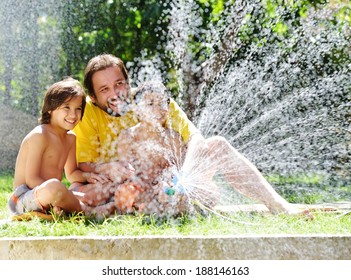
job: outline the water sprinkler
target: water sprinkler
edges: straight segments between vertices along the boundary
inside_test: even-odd
[[[176,190],[180,193],[184,193],[184,188],[182,184],[182,177],[178,175],[182,175],[180,173],[178,174],[173,174],[172,179],[172,184],[175,190]]]
[[[175,172],[173,172],[171,183],[171,186],[170,186],[166,183],[164,183],[164,191],[167,195],[172,196],[177,192],[181,194],[182,194],[185,192],[184,188],[182,184],[182,178],[181,173]]]
[[[175,192],[174,188],[167,186],[164,190],[167,195],[172,196],[176,193]]]

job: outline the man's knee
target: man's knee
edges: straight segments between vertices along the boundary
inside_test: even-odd
[[[206,139],[206,142],[210,149],[214,149],[218,148],[223,149],[230,147],[232,147],[231,146],[227,139],[222,136],[220,136],[216,135],[218,136],[213,136],[209,138]]]

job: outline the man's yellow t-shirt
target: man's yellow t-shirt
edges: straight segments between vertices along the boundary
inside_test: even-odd
[[[128,112],[125,116],[117,117],[111,116],[92,103],[88,96],[83,118],[74,129],[77,138],[76,142],[77,150],[77,160],[79,163],[84,162],[104,163],[105,162],[118,161],[117,148],[117,140],[120,133],[123,129],[129,128],[139,123],[132,112]],[[181,134],[184,142],[187,143],[191,136],[199,131],[195,127],[189,120],[186,115],[175,101],[171,99],[169,114],[167,122],[172,125],[172,129]]]

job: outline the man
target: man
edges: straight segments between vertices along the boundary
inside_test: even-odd
[[[132,101],[132,92],[130,87],[128,74],[123,62],[118,58],[109,54],[105,54],[94,57],[90,60],[85,70],[84,83],[89,95],[86,106],[85,116],[74,131],[77,136],[77,158],[80,169],[86,172],[93,172],[105,175],[111,182],[108,186],[99,184],[70,188],[74,191],[85,192],[84,196],[80,198],[82,202],[94,206],[106,202],[114,191],[113,186],[124,181],[132,176],[134,169],[129,163],[118,161],[117,148],[117,139],[120,131],[133,126],[138,122],[132,112],[128,111],[128,106]],[[175,102],[171,102],[169,117],[171,121],[173,129],[181,134],[184,141],[188,142],[190,137],[200,133],[188,119],[185,114]]]
[[[130,87],[128,73],[122,61],[118,58],[110,54],[104,54],[92,58],[87,65],[84,76],[84,84],[89,95],[87,102],[83,119],[76,127],[74,131],[77,137],[77,158],[80,169],[86,172],[93,172],[105,175],[112,182],[108,184],[97,184],[73,189],[84,193],[80,200],[89,205],[96,206],[107,202],[116,190],[116,185],[123,182],[132,176],[135,170],[128,162],[118,161],[117,145],[116,141],[121,131],[137,124],[137,119],[127,107],[133,102],[133,93]],[[183,140],[188,146],[188,151],[183,166],[190,171],[204,156],[208,161],[221,159],[227,165],[218,167],[224,171],[224,175],[233,188],[246,196],[263,203],[273,212],[297,213],[296,209],[275,192],[271,186],[264,178],[254,165],[236,150],[222,137],[212,137],[205,140],[194,125],[190,122],[185,114],[176,103],[172,100],[168,117],[173,129],[181,135]]]

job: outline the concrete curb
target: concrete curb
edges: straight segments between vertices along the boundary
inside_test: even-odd
[[[208,236],[174,237],[154,236],[132,237],[82,237],[78,236],[62,237],[28,238],[0,238],[0,259],[5,260],[153,260],[157,259],[172,260],[275,260],[351,260],[351,235],[261,235],[259,236]]]

